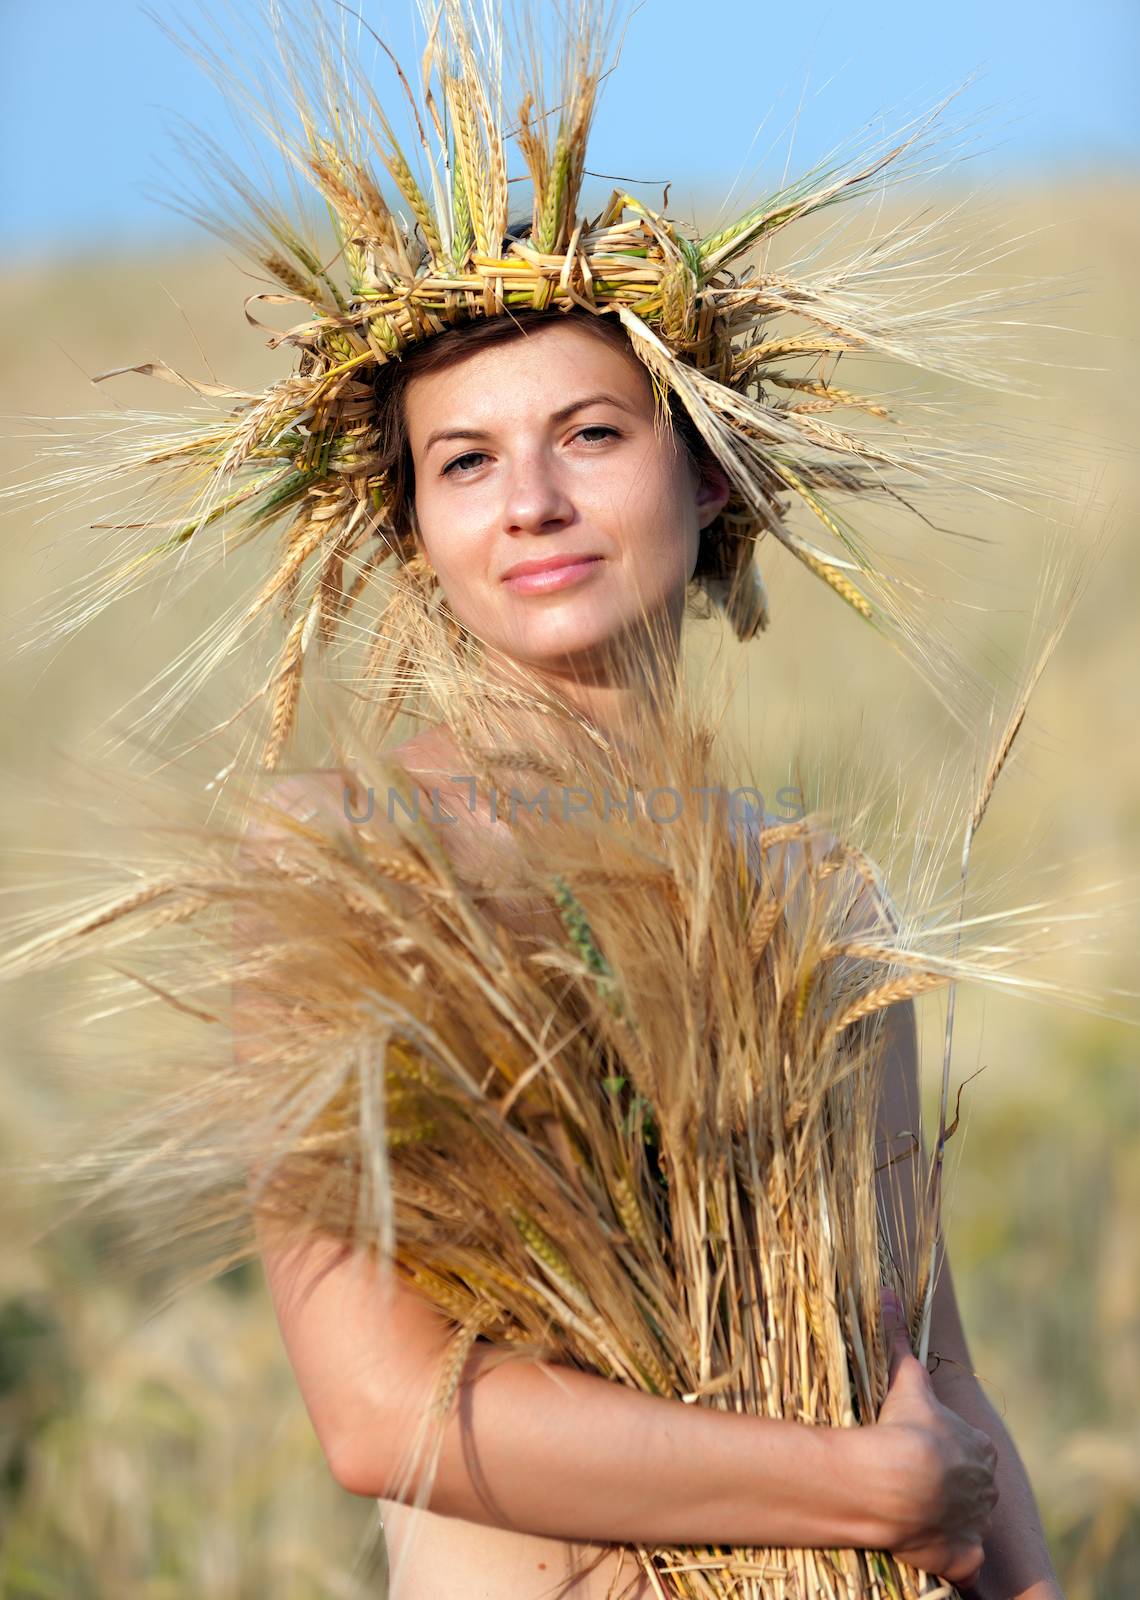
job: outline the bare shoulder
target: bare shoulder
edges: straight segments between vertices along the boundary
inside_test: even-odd
[[[258,804],[247,827],[247,837],[265,839],[287,837],[290,831],[286,817],[304,823],[319,819],[324,823],[340,823],[347,827],[349,820],[349,805],[355,794],[357,781],[348,767],[329,767],[276,776],[269,781],[258,798]]]
[[[470,776],[463,772],[464,760],[453,738],[445,728],[438,725],[428,725],[385,753],[385,759],[401,769],[427,796],[434,796],[432,804],[452,811],[464,821],[485,822],[485,805],[474,789]]]
[[[428,725],[386,753],[390,758],[411,771],[441,776],[452,769],[459,758],[455,743],[444,728],[437,725]]]
[[[289,830],[274,821],[272,813],[277,812],[301,822],[317,820],[350,825],[359,802],[364,799],[362,780],[348,766],[340,765],[272,776],[258,797],[259,801],[249,831],[264,837],[268,834],[281,835]],[[415,775],[432,775],[454,764],[454,753],[439,729],[429,727],[384,752],[385,759]]]
[[[367,815],[370,832],[382,831],[386,825],[385,808],[370,804],[370,795],[361,776],[345,764],[269,776],[258,792],[244,831],[243,853],[257,855],[265,842],[278,843],[296,835],[295,824],[315,824],[324,829],[345,832]],[[414,781],[425,780],[432,785],[455,768],[457,754],[442,730],[430,726],[383,752],[383,759],[407,774]]]

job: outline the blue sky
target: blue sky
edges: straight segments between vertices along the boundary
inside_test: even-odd
[[[977,70],[978,77],[954,105],[972,123],[970,176],[982,180],[1046,177],[1052,171],[1140,168],[1140,3],[1136,0],[1087,0],[1079,5],[1048,0],[957,0],[956,4],[832,3],[796,8],[751,0],[645,0],[631,18],[621,65],[606,86],[591,145],[590,166],[635,180],[673,180],[672,210],[682,213],[691,194],[723,194],[744,166],[743,200],[781,178],[795,122],[791,170],[801,169],[868,124],[888,129],[921,112]],[[147,191],[165,180],[161,162],[181,185],[196,189],[195,175],[172,145],[170,117],[178,113],[207,128],[236,154],[242,147],[209,79],[185,57],[135,0],[1,0],[0,209],[9,256],[56,250],[78,238],[97,248],[164,238],[187,228]],[[404,61],[416,65],[411,0],[353,0]],[[257,16],[254,0],[209,0],[213,16],[231,15],[231,32]],[[171,26],[195,15],[194,0],[154,0],[154,8]]]

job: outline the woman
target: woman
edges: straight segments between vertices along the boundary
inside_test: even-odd
[[[884,1547],[987,1598],[1053,1600],[1059,1593],[1024,1471],[1011,1440],[974,1378],[947,1268],[935,1296],[932,1347],[941,1359],[932,1379],[911,1355],[896,1307],[890,1395],[875,1429],[824,1430],[721,1413],[641,1395],[578,1371],[521,1363],[490,1371],[487,1347],[473,1350],[426,1511],[386,1499],[397,1460],[433,1385],[443,1324],[438,1312],[405,1287],[385,1304],[368,1264],[339,1246],[266,1238],[264,1256],[285,1344],[333,1474],[351,1492],[380,1498],[397,1600],[429,1600],[457,1593],[515,1600],[651,1591],[607,1541]],[[620,329],[606,320],[557,312],[474,324],[418,346],[378,402],[402,459],[405,500],[395,511],[435,573],[453,615],[503,657],[540,674],[602,729],[618,729],[653,685],[614,681],[605,670],[616,637],[647,627],[678,642],[692,578],[701,565],[703,537],[728,500],[728,478],[692,433],[656,428],[652,385]],[[463,759],[439,728],[417,736],[394,752],[403,766],[452,800],[466,827],[442,831],[472,866],[488,848],[456,785]],[[916,1126],[915,1039],[912,1001],[892,1007],[882,1131]],[[276,804],[342,819],[352,814],[351,773],[329,772],[279,782]]]
[[[272,607],[283,611],[285,641],[260,699],[270,702],[262,765],[281,764],[311,661],[343,632],[387,556],[402,570],[389,605],[362,628],[371,645],[360,685],[388,687],[393,719],[417,681],[409,608],[443,601],[457,628],[478,638],[498,673],[540,680],[617,748],[655,696],[667,696],[688,595],[695,580],[746,640],[768,620],[755,546],[768,534],[854,611],[913,656],[953,711],[968,705],[969,675],[909,576],[883,572],[837,506],[873,494],[907,505],[925,477],[943,488],[968,458],[885,424],[887,408],[845,383],[851,363],[866,352],[944,375],[984,376],[981,345],[954,267],[950,307],[929,306],[925,225],[918,231],[921,271],[905,276],[906,227],[845,267],[769,272],[767,244],[786,225],[858,191],[927,131],[789,187],[705,236],[617,190],[593,219],[578,213],[587,133],[604,66],[605,6],[578,0],[566,20],[558,87],[548,103],[536,72],[513,120],[502,115],[502,41],[493,4],[472,24],[458,0],[434,17],[411,127],[420,178],[337,30],[281,41],[286,80],[301,96],[297,130],[278,136],[330,208],[335,251],[233,169],[227,174],[253,223],[240,242],[276,287],[253,299],[291,308],[274,341],[297,351],[295,370],[260,396],[189,382],[199,392],[237,402],[228,414],[159,439],[149,416],[123,464],[167,477],[171,493],[147,496],[106,565],[42,631],[68,629],[148,574],[189,567],[288,520],[269,579],[215,627],[156,708],[164,720]],[[364,1257],[262,1221],[262,1250],[287,1350],[334,1475],[348,1490],[382,1500],[397,1599],[607,1595],[638,1579],[613,1545],[690,1543],[887,1548],[992,1600],[1055,1600],[1058,1593],[1025,1475],[1010,1440],[974,1380],[947,1270],[934,1296],[932,1346],[942,1360],[932,1381],[895,1327],[890,1392],[876,1427],[831,1430],[655,1398],[582,1371],[522,1360],[498,1366],[488,1345],[472,1348],[426,1511],[397,1502],[398,1464],[434,1387],[444,1323],[430,1305],[403,1288],[387,1300]],[[513,841],[504,820],[466,806],[463,751],[430,727],[394,753],[410,775],[452,797],[459,826],[442,831],[459,870],[478,876],[503,864]],[[887,1144],[916,1123],[915,1030],[910,1001],[888,1008],[889,1068],[880,1121]],[[336,769],[279,783],[276,806],[351,825],[353,772]],[[60,937],[63,945],[138,909],[162,919],[172,910],[162,882]],[[508,231],[508,183],[524,175],[534,196],[530,223]],[[645,635],[650,673],[614,673],[617,647]],[[536,716],[511,734],[541,753],[545,728]],[[378,160],[401,195],[391,207],[372,168]],[[528,908],[506,903],[503,916],[525,937]],[[245,1037],[258,1019],[238,1004],[234,1023]],[[186,383],[159,363],[138,370]],[[808,539],[790,512],[816,519]]]

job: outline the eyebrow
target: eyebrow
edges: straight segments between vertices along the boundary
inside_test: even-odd
[[[556,425],[565,421],[579,411],[597,404],[609,404],[631,415],[637,415],[635,408],[627,402],[608,392],[598,392],[575,400],[552,414],[549,420]],[[438,442],[461,440],[484,440],[490,436],[485,429],[460,427],[433,431],[425,442],[424,455]]]

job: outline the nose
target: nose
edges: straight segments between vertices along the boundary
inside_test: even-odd
[[[575,511],[556,464],[546,449],[537,445],[513,454],[505,480],[505,495],[502,513],[504,530],[513,534],[535,534],[555,531],[573,522]]]

